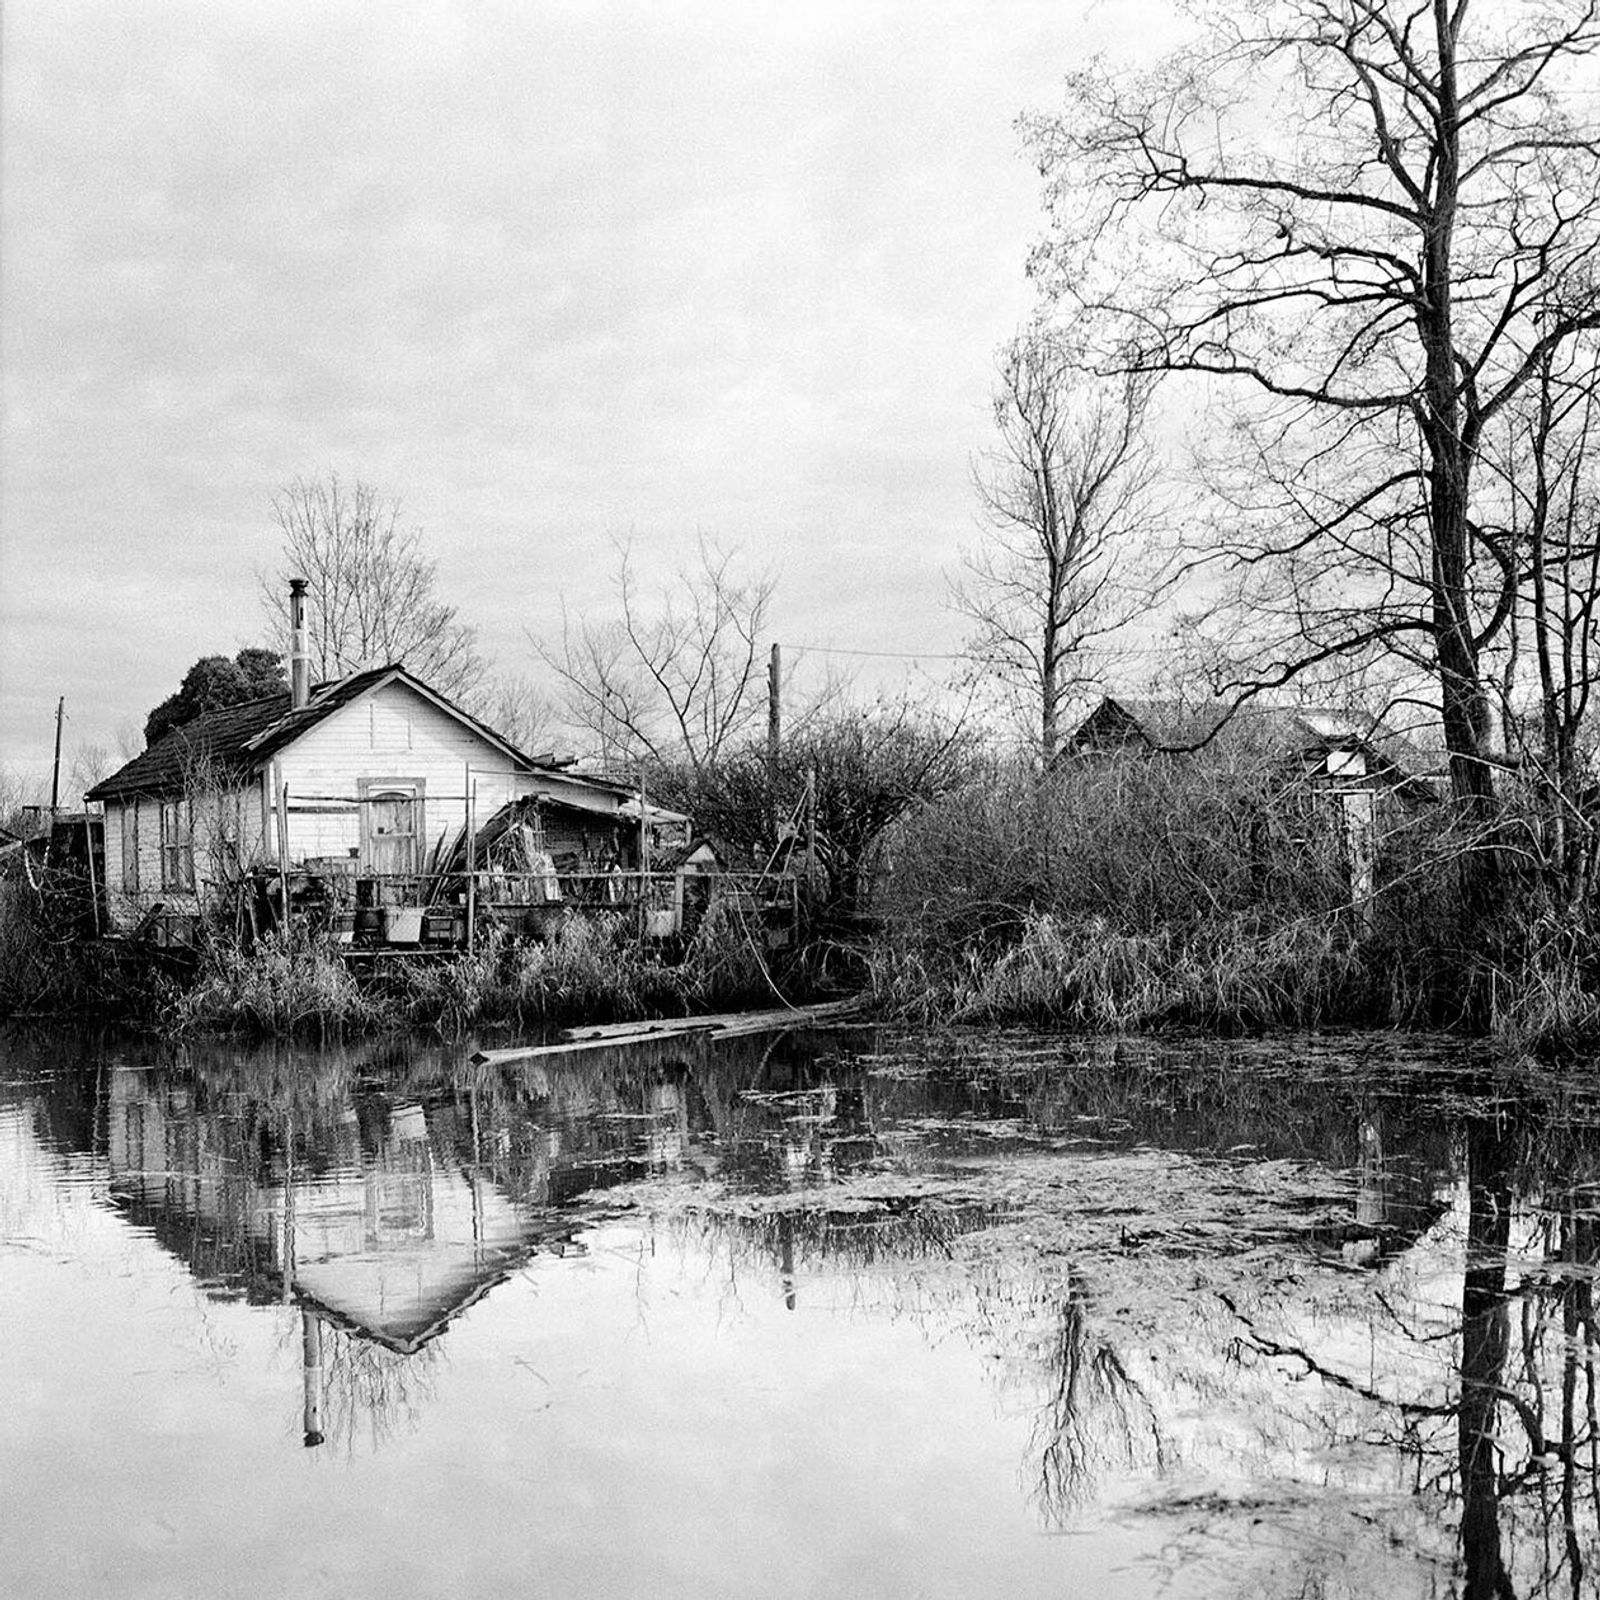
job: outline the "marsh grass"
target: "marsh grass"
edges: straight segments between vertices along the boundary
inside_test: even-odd
[[[1443,834],[1440,808],[1380,800],[1375,895],[1365,906],[1352,905],[1349,847],[1338,804],[1303,781],[1233,752],[1168,758],[1141,756],[1077,761],[1054,773],[995,772],[964,794],[925,811],[905,833],[884,903],[886,931],[873,953],[870,987],[890,1012],[923,1021],[1039,1022],[1097,1032],[1176,1024],[1228,1031],[1341,1024],[1423,1024],[1449,1020],[1452,955],[1440,941],[1449,924],[1433,859]]]
[[[1486,961],[1487,1008],[1491,1033],[1508,1054],[1589,1048],[1600,1041],[1600,942],[1585,910],[1547,908],[1528,919],[1504,919],[1496,946]]]
[[[217,942],[206,948],[197,981],[172,993],[167,1029],[179,1033],[201,1030],[284,1036],[324,1035],[361,1030],[382,1022],[384,1013],[378,999],[354,979],[334,946],[321,939],[290,938],[276,933],[264,938],[248,953],[230,942]]]

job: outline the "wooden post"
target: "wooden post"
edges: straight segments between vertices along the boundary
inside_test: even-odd
[[[806,793],[807,837],[807,858],[806,877],[808,896],[814,893],[814,881],[816,866],[816,797],[817,775],[814,762],[807,768]]]
[[[84,826],[86,857],[90,889],[92,924],[95,937],[99,937],[101,931],[97,884],[93,853],[93,843],[91,819],[87,808],[84,814]]]
[[[323,1344],[321,1315],[304,1306],[302,1310],[303,1398],[303,1443],[309,1449],[324,1443],[323,1420]]]
[[[282,907],[282,927],[285,939],[289,937],[291,930],[289,875],[289,858],[287,832],[288,818],[288,787],[286,782],[280,778],[277,799],[277,849]]]
[[[638,848],[639,870],[639,933],[641,941],[648,932],[649,914],[648,905],[649,883],[649,831],[647,819],[647,800],[645,779],[641,769],[639,788],[639,841]]]
[[[286,1306],[291,1303],[294,1289],[297,1243],[295,1224],[295,1150],[293,1113],[285,1110],[283,1124],[283,1143],[285,1164],[281,1237],[282,1303]]]
[[[466,798],[466,856],[467,876],[466,899],[466,938],[468,955],[473,954],[475,947],[476,871],[475,838],[476,832],[476,783],[471,779],[469,767]]]

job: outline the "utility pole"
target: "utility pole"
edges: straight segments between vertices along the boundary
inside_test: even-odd
[[[774,848],[779,844],[778,831],[780,819],[779,777],[781,727],[781,647],[775,641],[771,646],[768,676],[768,723],[767,752],[769,799]]]
[[[53,826],[59,809],[59,784],[61,757],[62,731],[64,716],[64,695],[58,699],[58,708],[56,718],[51,802],[50,807]]]

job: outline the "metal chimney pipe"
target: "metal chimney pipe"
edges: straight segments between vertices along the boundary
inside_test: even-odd
[[[293,709],[303,708],[309,703],[310,683],[310,667],[305,598],[308,585],[305,579],[296,577],[290,580],[291,668],[291,704]]]

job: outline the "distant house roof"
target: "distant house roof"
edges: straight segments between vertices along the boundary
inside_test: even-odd
[[[1418,782],[1442,770],[1443,757],[1363,711],[1342,708],[1274,705],[1251,700],[1240,704],[1213,700],[1198,702],[1107,695],[1071,736],[1069,748],[1082,751],[1142,746],[1149,749],[1182,752],[1210,746],[1231,751],[1253,750],[1272,758],[1323,756],[1337,750],[1362,751],[1392,777]]]
[[[390,681],[400,681],[500,749],[514,766],[533,771],[539,766],[495,731],[395,663],[316,686],[306,707],[292,710],[288,691],[199,714],[166,734],[138,756],[87,792],[86,800],[114,800],[130,794],[171,793],[183,789],[200,768],[230,780],[244,780],[270,758],[337,711]]]

